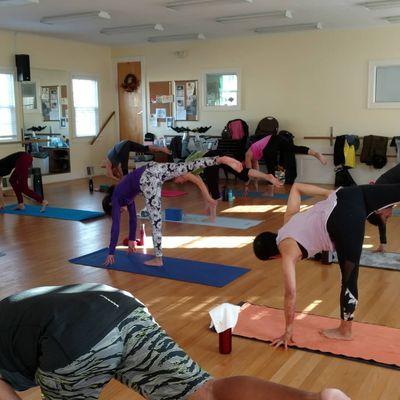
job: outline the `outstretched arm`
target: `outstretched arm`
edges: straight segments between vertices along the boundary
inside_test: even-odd
[[[170,155],[171,153],[171,151],[166,147],[161,147],[150,145],[148,147],[151,152],[161,152]]]
[[[0,379],[0,400],[21,400],[21,397],[19,397],[9,384],[7,384],[4,380]]]
[[[300,183],[296,183],[292,185],[287,203],[287,207],[284,218],[284,223],[286,223],[290,220],[292,216],[296,214],[300,211],[301,201],[301,195],[318,196],[328,197],[333,191],[331,190],[322,188],[314,185]]]

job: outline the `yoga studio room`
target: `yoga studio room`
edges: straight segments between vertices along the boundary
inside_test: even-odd
[[[400,400],[400,116],[400,0],[68,0],[0,0],[0,400]]]

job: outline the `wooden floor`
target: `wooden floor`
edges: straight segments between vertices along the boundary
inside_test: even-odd
[[[261,262],[253,256],[251,243],[254,236],[264,230],[277,230],[282,223],[285,200],[236,199],[233,208],[227,203],[220,202],[219,215],[264,219],[264,223],[248,231],[169,223],[164,226],[164,254],[169,256],[215,262],[251,268],[252,271],[223,288],[218,288],[70,264],[68,259],[106,247],[109,240],[110,220],[105,218],[85,223],[9,215],[0,215],[0,250],[7,254],[0,258],[0,298],[21,290],[43,285],[56,285],[87,282],[100,282],[130,291],[145,303],[158,321],[183,348],[206,369],[217,377],[239,374],[248,374],[307,390],[318,391],[325,387],[339,387],[354,399],[367,400],[371,399],[393,400],[400,399],[400,371],[393,370],[347,360],[295,350],[274,349],[264,343],[238,338],[233,338],[233,353],[221,356],[218,352],[218,336],[208,330],[209,321],[208,310],[223,302],[237,303],[244,300],[282,308],[282,277],[279,261]],[[357,320],[400,328],[400,272],[361,268],[359,277],[360,301],[356,316]],[[298,293],[297,310],[301,311],[318,299],[322,301],[311,311],[317,314],[337,317],[340,275],[337,265],[325,266],[313,261],[304,261],[298,264],[297,277]],[[86,179],[45,186],[46,197],[53,206],[94,210],[101,210],[102,193],[89,194]],[[191,193],[184,197],[163,200],[163,206],[183,207],[186,212],[202,212],[202,204],[196,191],[186,186]],[[105,389],[101,398],[122,400],[142,398],[113,380]],[[400,218],[392,218],[388,226],[389,250],[400,250],[399,226]],[[377,230],[367,225],[365,246],[377,245]],[[40,399],[39,392],[36,388],[22,394],[22,399]],[[127,233],[126,219],[122,225],[121,240]],[[137,202],[138,210],[143,205],[140,197]],[[312,204],[316,199],[310,199],[306,204]],[[220,213],[225,209],[230,209],[230,213]],[[10,203],[16,199],[6,198]],[[97,177],[96,185],[102,181]]]

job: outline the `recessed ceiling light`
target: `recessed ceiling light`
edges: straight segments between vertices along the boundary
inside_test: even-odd
[[[67,22],[73,22],[77,20],[88,19],[112,19],[109,13],[105,11],[99,10],[101,11],[93,11],[78,13],[66,14],[62,15],[45,17],[40,20],[41,23],[46,24],[53,24]]]
[[[0,0],[0,6],[16,6],[30,4],[38,4],[39,2],[39,0]]]
[[[100,33],[108,35],[118,34],[131,33],[153,30],[160,31],[164,31],[164,27],[160,24],[146,24],[142,25],[126,26],[116,27],[104,28],[100,30]]]
[[[277,11],[272,11],[268,12],[238,15],[222,17],[215,18],[216,22],[224,23],[235,22],[236,22],[261,18],[292,18],[292,14],[291,11],[287,10],[281,10]]]
[[[383,9],[400,7],[400,0],[385,0],[381,1],[371,1],[359,3],[357,4],[371,10],[379,9]]]
[[[259,33],[268,33],[291,32],[295,31],[316,30],[321,30],[322,28],[322,24],[320,23],[307,23],[303,24],[299,24],[283,25],[274,26],[260,27],[255,29],[254,32]]]
[[[200,33],[191,33],[189,34],[172,35],[164,36],[158,36],[150,37],[148,38],[148,42],[156,43],[161,42],[177,41],[194,40],[204,40],[205,38],[204,34]]]
[[[176,0],[174,1],[170,1],[164,6],[171,9],[175,9],[183,7],[193,6],[197,6],[206,4],[213,5],[221,3],[253,3],[253,0]]]

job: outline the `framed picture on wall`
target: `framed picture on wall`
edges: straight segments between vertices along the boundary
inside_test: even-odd
[[[175,120],[180,121],[198,121],[198,80],[186,80],[184,81],[174,81],[175,91]]]
[[[41,104],[43,120],[46,121],[60,121],[60,112],[59,95],[58,86],[41,86]]]

